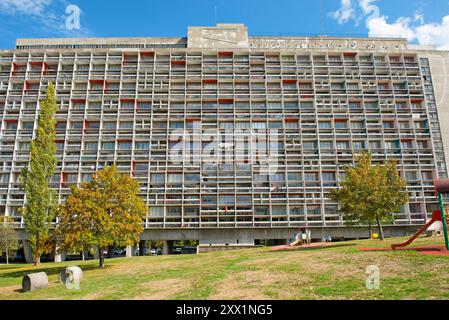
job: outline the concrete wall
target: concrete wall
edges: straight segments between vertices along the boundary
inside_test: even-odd
[[[232,246],[241,246],[254,245],[255,240],[285,240],[293,239],[300,230],[300,228],[290,228],[268,229],[263,228],[253,229],[245,229],[192,229],[188,230],[182,229],[174,229],[158,230],[147,229],[140,236],[141,240],[198,240],[201,246],[227,245]],[[348,239],[369,238],[369,233],[367,228],[346,227],[336,227],[334,228],[331,227],[327,228],[310,228],[313,240],[321,240],[323,236],[329,235],[334,239]],[[384,231],[386,237],[394,237],[411,235],[421,228],[418,226],[407,226],[397,227],[385,226]]]
[[[442,139],[447,169],[449,166],[449,91],[449,52],[445,51],[428,51],[421,55],[424,59],[426,56],[429,60],[435,95]]]

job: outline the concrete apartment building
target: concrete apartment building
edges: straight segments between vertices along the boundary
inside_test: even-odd
[[[411,199],[397,215],[394,224],[386,228],[386,235],[402,235],[422,225],[437,205],[433,188],[433,179],[447,177],[449,134],[448,52],[408,44],[406,39],[306,37],[251,37],[243,24],[220,24],[214,27],[190,27],[186,38],[19,39],[14,50],[0,50],[0,215],[14,216],[19,228],[23,226],[18,211],[25,201],[18,182],[19,171],[27,165],[30,142],[36,129],[37,111],[49,80],[55,83],[60,108],[57,114],[57,141],[58,171],[51,181],[62,202],[71,186],[90,179],[95,171],[113,163],[142,182],[141,195],[150,207],[141,240],[176,240],[199,240],[201,246],[246,246],[263,239],[291,239],[302,228],[311,229],[313,239],[328,235],[343,238],[367,237],[367,230],[343,226],[337,204],[328,199],[328,193],[344,175],[343,166],[354,163],[354,155],[364,150],[371,150],[375,162],[396,159],[401,174],[406,180]],[[215,142],[215,155],[206,156],[202,151]],[[253,156],[255,151],[268,150],[265,157]],[[240,142],[241,150],[237,150],[237,136],[243,137]]]

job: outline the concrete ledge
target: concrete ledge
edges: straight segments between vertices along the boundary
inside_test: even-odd
[[[214,244],[216,245],[199,245],[197,251],[199,253],[211,252],[220,251],[234,250],[243,249],[249,249],[253,248],[262,247],[263,246],[255,245],[220,245]]]

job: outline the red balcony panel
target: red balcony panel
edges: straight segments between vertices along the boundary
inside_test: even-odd
[[[218,80],[216,79],[205,79],[204,81],[203,79],[203,84],[217,84],[218,82]]]
[[[222,104],[232,104],[234,103],[234,99],[219,99],[219,103]]]
[[[218,53],[219,57],[232,57],[234,53],[232,52],[227,51],[223,51]]]
[[[172,60],[171,63],[173,65],[186,65],[186,61],[184,60]]]

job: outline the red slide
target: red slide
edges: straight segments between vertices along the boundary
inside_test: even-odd
[[[393,250],[410,245],[416,238],[430,227],[434,222],[438,221],[442,221],[442,215],[441,211],[433,211],[432,214],[432,219],[421,229],[413,236],[405,242],[401,244],[392,244],[391,247]]]

